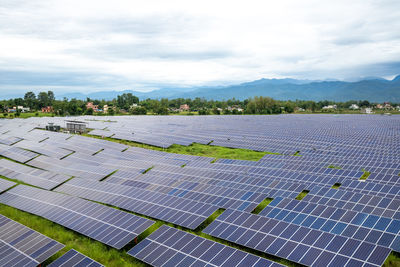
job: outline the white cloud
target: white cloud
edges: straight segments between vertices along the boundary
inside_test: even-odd
[[[394,75],[400,68],[400,35],[397,31],[400,27],[400,1],[345,0],[327,1],[308,0],[302,1],[225,1],[95,1],[91,0],[27,1],[12,1],[0,0],[0,76],[13,71],[13,80],[0,78],[0,89],[48,86],[52,85],[60,90],[83,90],[124,89],[147,90],[165,85],[190,86],[233,83],[267,77],[322,78],[350,78],[354,76]],[[59,77],[62,72],[64,79],[52,79],[52,73]],[[390,74],[385,64],[396,67]],[[65,83],[69,76],[73,84]],[[31,79],[35,74],[41,79]],[[73,78],[79,74],[80,79]]]

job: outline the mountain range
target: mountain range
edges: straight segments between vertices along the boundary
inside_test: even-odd
[[[268,96],[280,100],[312,100],[316,101],[325,100],[339,101],[360,100],[366,100],[374,102],[382,102],[386,101],[395,102],[400,102],[400,74],[392,80],[388,80],[377,77],[369,77],[361,80],[350,82],[334,80],[314,80],[280,79],[262,79],[235,85],[226,86],[181,88],[165,88],[148,92],[142,92],[129,90],[121,91],[104,91],[86,94],[78,93],[70,93],[59,96],[59,98],[67,97],[68,98],[86,99],[88,97],[92,99],[103,99],[110,100],[123,93],[131,93],[137,96],[142,100],[148,98],[156,99],[163,98],[193,98],[197,97],[218,100],[224,100],[232,98],[241,99],[257,96]]]
[[[327,100],[338,101],[361,100],[367,100],[373,102],[384,102],[386,101],[400,103],[400,74],[392,80],[388,80],[378,77],[369,77],[354,81],[324,80],[302,80],[286,78],[284,79],[261,79],[236,85],[180,88],[164,88],[148,92],[143,92],[131,90],[120,91],[114,90],[102,91],[86,94],[78,92],[74,93],[56,94],[57,99],[62,99],[65,97],[69,99],[75,98],[84,100],[88,97],[92,99],[101,99],[110,100],[124,93],[131,93],[137,96],[141,100],[149,98],[155,99],[166,98],[194,98],[198,97],[202,98],[218,100],[225,100],[233,98],[242,100],[250,97],[259,96],[268,96],[278,100],[312,100],[316,101]],[[2,95],[0,91],[0,97],[4,99],[11,98],[22,97],[24,96]]]

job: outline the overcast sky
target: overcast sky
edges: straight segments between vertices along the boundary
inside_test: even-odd
[[[391,78],[400,72],[400,0],[371,1],[367,0],[331,0],[229,1],[217,0],[152,1],[50,0],[46,1],[24,0],[0,0],[0,91],[52,90],[56,92],[89,92],[105,90],[131,90],[146,91],[164,87],[218,85],[232,84],[263,78],[280,78],[285,77],[315,79],[333,78],[338,79],[351,79],[368,76],[379,76]]]

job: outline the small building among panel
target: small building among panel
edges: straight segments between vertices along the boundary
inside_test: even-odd
[[[86,132],[86,127],[87,123],[82,121],[68,120],[66,120],[66,127],[65,127],[68,132],[73,133],[79,133],[81,134]]]
[[[46,130],[50,131],[54,131],[56,132],[60,131],[61,127],[58,125],[53,124],[55,123],[51,123],[49,122],[47,126],[46,124]]]

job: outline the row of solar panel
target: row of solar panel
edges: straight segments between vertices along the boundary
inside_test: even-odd
[[[128,254],[154,266],[174,267],[177,266],[222,266],[226,267],[237,266],[245,267],[252,266],[266,267],[270,266],[273,267],[284,266],[265,259],[236,249],[183,231],[164,225],[157,230],[130,250]]]
[[[70,176],[58,174],[53,172],[46,171],[30,167],[23,165],[4,159],[0,159],[0,174],[8,178],[15,179],[36,186],[46,189],[51,189],[59,185],[64,182],[70,178]]]
[[[169,222],[192,229],[197,228],[201,223],[218,209],[218,207],[211,205],[153,192],[141,189],[132,190],[132,187],[101,182],[88,181],[83,179],[74,179],[58,187],[56,191],[66,193],[87,199],[109,204],[131,211]]]
[[[259,213],[260,215],[286,222],[292,223],[313,229],[321,230],[335,234],[353,238],[392,248],[393,250],[400,251],[400,239],[396,240],[396,236],[400,233],[400,221],[363,213],[348,211],[342,209],[321,205],[307,204],[307,202],[285,199],[275,199],[263,210]]]
[[[110,246],[120,249],[153,224],[155,222],[126,212],[121,211],[85,200],[69,196],[21,185],[19,185],[0,195],[0,203],[2,203],[45,218]]]
[[[203,232],[222,239],[227,240],[257,250],[309,266],[361,266],[365,264],[372,266],[381,266],[392,249],[386,247],[375,245],[371,243],[324,232],[319,230],[311,229],[293,224],[261,216],[233,210],[227,210],[208,226]]]
[[[63,248],[63,245],[31,229],[8,218],[0,214],[0,266],[36,266]]]
[[[27,227],[8,218],[0,214],[0,266],[8,267],[13,266],[17,267],[21,266],[34,267],[39,265],[64,247],[65,246]],[[72,249],[48,265],[54,267],[62,266],[67,267],[79,266],[80,267],[99,267],[103,266],[90,258]]]

